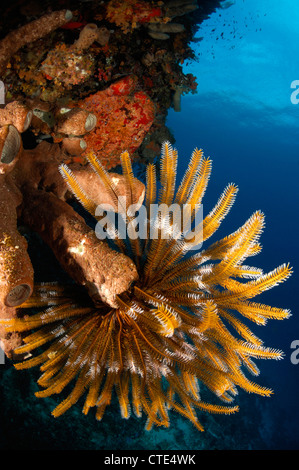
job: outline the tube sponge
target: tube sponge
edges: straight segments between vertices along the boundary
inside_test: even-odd
[[[17,229],[17,207],[22,203],[22,196],[19,190],[15,185],[10,175],[19,158],[22,149],[21,140],[17,130],[14,126],[10,125],[0,129],[0,147],[1,151],[0,164],[0,195],[1,193],[0,203],[0,306],[13,307],[19,306],[31,295],[33,288],[33,270],[29,256],[27,252],[27,242],[19,233]]]
[[[0,41],[0,74],[4,73],[7,64],[11,56],[17,52],[24,45],[31,43],[40,38],[48,34],[72,19],[72,12],[69,10],[59,10],[61,11],[56,11],[46,14],[40,18],[25,25],[16,30],[11,31],[5,38]]]
[[[135,266],[129,257],[110,248],[106,241],[102,241],[97,238],[94,231],[87,225],[82,217],[74,211],[70,205],[49,193],[35,189],[29,189],[24,194],[22,217],[25,223],[33,230],[37,232],[50,247],[63,268],[78,284],[85,286],[94,301],[102,301],[113,307],[117,305],[115,296],[128,290],[132,282],[138,279],[138,274]]]

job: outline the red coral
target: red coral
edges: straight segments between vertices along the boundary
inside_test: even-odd
[[[71,22],[67,23],[60,28],[65,29],[71,29],[69,30],[81,28],[87,24],[86,22]]]
[[[188,81],[190,90],[194,93],[197,89],[198,83],[197,85],[196,78],[196,77],[191,74],[187,74],[186,77]]]
[[[107,92],[110,96],[114,95],[115,96],[119,96],[128,95],[133,92],[136,86],[137,78],[137,77],[133,75],[129,75],[111,84],[111,85],[107,91]]]
[[[138,22],[141,23],[145,23],[150,22],[152,18],[162,17],[162,12],[161,8],[157,7],[150,8],[139,2],[136,5],[136,9],[135,14],[138,14]]]
[[[137,150],[143,141],[153,122],[155,114],[155,108],[154,104],[151,100],[144,92],[140,91],[136,92],[131,95],[120,94],[118,89],[115,90],[115,83],[106,90],[101,91],[89,96],[79,103],[79,106],[96,115],[97,119],[97,125],[95,129],[83,137],[87,144],[87,151],[93,151],[107,170],[112,168],[120,163],[120,154],[127,149],[131,155]],[[127,92],[132,91],[130,87],[127,87]]]
[[[118,26],[126,33],[133,30],[141,24],[146,23],[153,22],[161,20],[163,13],[160,7],[155,2],[147,3],[136,0],[110,0],[107,6],[107,19]]]

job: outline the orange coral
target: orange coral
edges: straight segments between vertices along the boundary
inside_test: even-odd
[[[68,49],[65,44],[58,44],[53,50],[48,53],[47,57],[43,62],[41,68],[47,79],[54,79],[58,83],[63,83],[67,88],[81,83],[91,76],[93,72],[94,63],[92,57],[87,54],[82,54],[76,50]]]
[[[161,20],[162,15],[162,11],[159,5],[158,5],[153,2],[147,3],[136,0],[128,0],[124,1],[116,0],[112,0],[108,3],[107,10],[107,19],[121,28],[124,33],[126,33],[136,28],[139,24],[153,22],[151,21]]]
[[[56,29],[68,22],[73,16],[71,10],[59,10],[61,11],[56,11],[46,14],[39,18],[11,32],[4,38],[0,42],[0,69],[1,73],[4,73],[8,62],[11,56],[17,52],[20,48],[27,44],[31,44],[38,39],[45,36]]]
[[[138,91],[130,95],[125,94],[132,90],[132,84],[126,76],[124,79],[117,82],[112,85],[107,89],[96,93],[84,99],[79,106],[92,113],[97,117],[97,124],[94,130],[84,137],[86,142],[88,151],[93,151],[106,169],[111,169],[120,163],[120,155],[124,150],[128,150],[132,154],[139,148],[146,134],[149,130],[153,122],[155,114],[155,108],[154,104],[148,96],[142,91]]]

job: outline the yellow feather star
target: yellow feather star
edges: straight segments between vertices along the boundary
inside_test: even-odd
[[[52,412],[55,417],[62,414],[86,393],[83,413],[87,413],[91,407],[96,407],[96,418],[100,420],[111,401],[112,391],[116,390],[122,417],[129,418],[131,408],[137,416],[147,415],[147,430],[154,424],[169,426],[169,409],[174,409],[190,420],[199,430],[203,430],[196,413],[196,409],[217,413],[231,413],[237,411],[237,406],[227,406],[237,393],[237,387],[265,396],[271,395],[271,391],[249,380],[243,370],[244,366],[253,376],[260,373],[252,358],[281,358],[282,352],[264,347],[261,340],[252,333],[242,318],[263,325],[269,319],[283,319],[289,317],[289,311],[249,301],[255,296],[283,281],[291,274],[291,268],[284,264],[266,275],[256,268],[242,264],[244,260],[260,251],[259,239],[264,223],[264,216],[258,210],[238,230],[202,251],[193,251],[196,240],[185,239],[183,234],[162,238],[163,229],[172,234],[173,222],[172,217],[159,214],[153,220],[148,217],[147,234],[153,223],[159,236],[155,239],[114,240],[118,249],[131,254],[139,272],[139,279],[128,292],[118,297],[118,308],[114,309],[105,305],[93,305],[87,295],[76,288],[65,290],[60,286],[48,284],[37,286],[32,296],[22,307],[49,306],[45,311],[6,322],[7,332],[32,330],[15,352],[21,354],[43,347],[43,352],[14,365],[19,370],[39,365],[42,374],[38,382],[43,389],[35,394],[41,398],[59,393],[71,382],[75,383],[73,390]],[[150,164],[147,169],[147,189],[145,203],[147,210],[158,200],[161,204],[191,204],[191,220],[195,220],[196,203],[200,203],[206,189],[211,169],[211,161],[203,157],[202,150],[194,150],[189,166],[177,191],[176,186],[177,153],[167,141],[163,146],[161,166],[161,188],[158,195],[155,167]],[[202,225],[203,242],[213,235],[233,204],[237,191],[236,185],[229,184],[224,191],[215,207],[204,219]],[[79,200],[94,215],[95,205],[81,189],[74,176],[66,166],[61,166],[61,173]],[[117,191],[97,159],[91,153],[88,158],[94,170],[116,199]],[[132,192],[133,176],[129,154],[124,152],[121,158],[123,171]],[[216,405],[203,402],[200,392],[203,386],[222,400],[226,405]],[[135,216],[128,211],[126,223],[131,223]]]

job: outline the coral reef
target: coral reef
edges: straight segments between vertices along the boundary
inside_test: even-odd
[[[0,341],[7,357],[18,360],[17,370],[39,365],[43,374],[38,382],[42,389],[36,395],[43,397],[62,392],[64,399],[53,412],[54,417],[61,415],[87,391],[83,413],[95,406],[97,419],[101,419],[115,389],[123,418],[129,418],[131,408],[137,416],[147,415],[147,430],[153,425],[169,426],[169,409],[174,409],[190,420],[200,430],[204,429],[195,410],[232,414],[238,407],[215,404],[215,395],[226,404],[231,404],[238,388],[265,396],[271,395],[271,390],[254,383],[245,376],[244,367],[257,376],[259,371],[253,360],[261,358],[281,358],[281,352],[265,347],[244,322],[250,320],[262,326],[269,319],[288,318],[288,310],[268,306],[250,300],[262,292],[287,279],[291,272],[289,265],[283,265],[267,274],[244,263],[245,259],[260,252],[259,238],[263,228],[263,214],[257,211],[238,230],[201,251],[194,251],[201,234],[205,243],[217,229],[235,200],[237,187],[228,184],[215,207],[204,219],[193,240],[180,231],[173,215],[148,212],[153,203],[191,207],[191,221],[196,222],[196,209],[205,192],[212,163],[196,148],[182,182],[176,191],[177,152],[168,141],[172,136],[165,123],[169,107],[180,112],[182,95],[196,92],[196,77],[183,72],[184,61],[195,58],[190,43],[199,24],[220,3],[216,0],[181,0],[135,0],[73,1],[71,12],[67,0],[55,0],[50,4],[30,6],[4,12],[0,44],[0,72],[5,88],[5,103],[0,106]],[[69,283],[65,286],[51,283],[40,284],[28,253],[30,233],[44,242],[56,257]],[[132,174],[134,162],[143,164],[142,175],[147,187]],[[118,214],[117,225],[108,225],[108,214]],[[213,393],[212,403],[207,403],[201,387]],[[154,160],[161,161],[158,179]],[[35,314],[26,310],[35,306]]]
[[[1,127],[7,124],[13,123],[17,130],[21,133],[27,130],[31,123],[33,114],[32,110],[25,104],[19,101],[12,101],[6,105],[4,109],[0,109],[0,125]]]
[[[17,208],[20,204],[22,200],[22,194],[15,184],[11,175],[19,159],[21,151],[21,141],[20,136],[16,128],[12,125],[6,125],[0,128],[0,143],[1,147],[0,170],[0,192],[1,196],[0,201],[0,267],[0,318],[10,318],[17,315],[16,307],[23,303],[31,294],[33,289],[33,268],[27,250],[27,241],[20,234],[17,229]],[[7,335],[4,328],[0,327],[0,335],[2,348],[8,357],[11,357],[12,351],[17,345],[21,343],[20,335],[16,334],[12,335]]]
[[[113,250],[104,242],[98,239],[95,233],[75,211],[67,204],[50,193],[34,189],[28,189],[24,194],[24,201],[22,211],[22,218],[25,224],[40,235],[49,246],[63,267],[76,282],[86,287],[90,296],[96,303],[101,301],[115,308],[117,304],[115,299],[118,294],[128,290],[132,282],[139,277],[133,262],[126,256]]]
[[[49,51],[48,55],[41,65],[41,69],[48,79],[53,80],[58,86],[62,84],[67,88],[71,88],[72,85],[76,85],[87,80],[94,73],[94,58],[89,54],[84,53],[95,41],[99,41],[102,45],[106,45],[109,39],[103,28],[99,30],[96,24],[91,23],[84,26],[80,33],[79,37],[72,46],[68,47],[64,44],[57,44],[54,50]]]
[[[148,33],[153,39],[162,40],[169,39],[169,33],[179,33],[185,30],[184,25],[179,23],[169,23],[172,19],[192,12],[198,8],[196,0],[186,0],[174,1],[167,3],[161,2],[144,2],[137,0],[127,0],[123,1],[117,0],[109,0],[107,7],[107,19],[121,28],[125,34],[141,26],[146,26]]]
[[[153,123],[155,115],[155,108],[154,104],[151,100],[144,92],[140,91],[134,92],[134,77],[129,76],[115,82],[108,88],[85,98],[83,102],[79,102],[78,106],[85,110],[90,112],[96,116],[97,124],[94,131],[85,136],[85,141],[87,145],[85,153],[91,150],[99,157],[106,169],[110,169],[120,164],[120,154],[127,149],[132,155],[140,146]]]
[[[53,142],[57,142],[61,143],[61,147],[70,155],[80,155],[86,149],[87,145],[84,139],[85,135],[95,128],[97,121],[96,116],[84,109],[78,108],[69,108],[58,106],[54,104],[44,103],[43,101],[34,99],[35,100],[27,99],[25,105],[31,109],[32,117],[30,130],[37,136],[42,135],[51,136]],[[9,104],[3,109],[4,113]]]
[[[88,79],[93,73],[94,63],[92,59],[89,55],[77,51],[72,48],[67,49],[64,44],[60,45],[57,45],[54,50],[51,50],[48,54],[46,59],[41,63],[41,70],[45,75],[48,80],[54,80],[55,85],[63,84],[66,89],[73,85],[77,85]]]
[[[61,10],[47,14],[36,20],[16,30],[10,32],[5,38],[0,41],[0,72],[2,75],[11,56],[15,53],[22,47],[27,44],[29,44],[46,35],[58,28],[67,22],[72,18],[72,12],[69,10]]]
[[[135,158],[146,161],[159,157],[162,141],[170,137],[165,122],[169,106],[179,110],[181,94],[196,92],[196,81],[183,72],[182,65],[185,60],[194,56],[189,44],[195,29],[192,16],[199,10],[195,1],[165,2],[139,0],[89,2],[87,9],[75,0],[73,11],[63,10],[67,16],[61,21],[62,10],[42,14],[42,7],[38,18],[8,33],[2,40],[3,48],[10,43],[14,36],[23,38],[7,51],[6,69],[3,64],[3,75],[6,91],[6,102],[17,101],[25,103],[34,112],[30,128],[36,136],[37,140],[51,137],[55,142],[59,142],[69,153],[80,154],[90,150],[97,152],[108,169],[118,165],[120,153],[127,148]],[[60,109],[86,106],[93,113],[92,103],[103,98],[102,111],[96,102],[95,107],[98,111],[98,124],[86,141],[81,134],[79,141],[72,134],[61,137],[56,128],[56,119],[60,118]],[[104,132],[111,135],[110,147],[115,145],[115,149],[102,150],[106,147],[105,136],[102,141],[100,137],[104,125]],[[122,131],[126,134],[124,140],[134,142],[130,148],[128,144],[121,146],[116,144]],[[147,136],[154,141],[147,143],[153,151],[143,151],[145,146],[141,144]],[[157,142],[154,137],[164,132],[164,137]],[[146,116],[138,117],[143,107]],[[21,10],[28,16],[28,7]],[[43,26],[49,21],[48,30]],[[120,124],[116,130],[117,118]],[[107,115],[110,123],[105,123]],[[32,29],[37,28],[34,36]],[[105,109],[112,109],[110,114]],[[99,143],[99,148],[94,147]]]
[[[34,272],[27,251],[27,241],[18,233],[17,225],[20,216],[26,224],[45,238],[64,267],[80,283],[88,286],[94,296],[97,291],[100,298],[112,303],[116,293],[126,290],[136,275],[131,261],[113,252],[100,241],[79,215],[75,214],[65,200],[70,200],[70,192],[59,172],[59,165],[69,160],[69,156],[59,145],[43,141],[33,149],[23,150],[21,135],[13,124],[22,122],[20,128],[24,128],[24,109],[28,115],[28,107],[22,107],[15,105],[3,110],[3,118],[13,121],[0,128],[0,146],[1,152],[0,175],[1,194],[0,203],[1,218],[0,235],[1,294],[0,301],[0,318],[9,318],[17,314],[15,308],[25,301],[32,293]],[[104,206],[108,204],[116,211],[120,210],[103,184],[94,178],[90,168],[73,162],[70,166],[83,188],[88,188],[95,197],[95,204]],[[7,356],[12,356],[12,351],[21,340],[21,335],[8,335],[1,326],[0,333],[3,348]],[[113,174],[108,176],[114,180],[119,192],[125,196],[131,190],[121,175]],[[144,185],[136,179],[134,185],[134,200],[138,207],[142,204],[144,193]],[[99,253],[97,265],[92,261],[95,253]],[[10,111],[13,109],[22,109],[20,121],[20,113]],[[85,248],[81,252],[75,249],[77,245]],[[84,116],[83,124],[86,119],[86,112],[79,110]],[[78,127],[77,118],[73,127]],[[79,128],[83,125],[79,118]],[[115,274],[121,270],[122,276]]]
[[[142,24],[157,21],[162,21],[162,10],[160,6],[163,2],[144,2],[137,0],[128,0],[124,1],[116,0],[109,0],[107,7],[107,19],[112,23],[114,23],[121,28],[124,33],[131,31],[138,27]]]
[[[161,162],[161,188],[158,192],[155,166],[151,164],[147,169],[145,238],[135,229],[142,224],[138,214],[128,208],[126,216],[127,240],[120,237],[117,228],[109,228],[121,256],[129,253],[136,266],[138,275],[131,287],[114,297],[115,305],[93,301],[76,287],[63,290],[52,285],[37,286],[33,295],[22,307],[48,305],[48,310],[3,322],[9,333],[30,331],[23,344],[14,351],[20,354],[30,353],[43,346],[37,354],[15,364],[17,369],[24,369],[39,365],[42,374],[37,383],[42,387],[35,396],[44,397],[61,393],[66,389],[70,392],[52,412],[55,417],[64,413],[85,394],[83,413],[87,414],[90,408],[96,407],[96,419],[102,418],[115,390],[123,418],[128,418],[132,409],[137,417],[147,416],[147,430],[154,425],[169,426],[169,409],[174,409],[192,422],[198,430],[204,430],[195,410],[229,414],[238,410],[238,406],[226,406],[232,403],[238,388],[264,396],[270,396],[271,390],[249,380],[244,373],[244,367],[256,376],[259,372],[254,359],[280,359],[281,352],[264,346],[262,342],[246,325],[246,319],[263,326],[268,319],[285,319],[290,315],[288,310],[268,306],[251,300],[262,292],[287,279],[291,273],[291,268],[285,264],[265,274],[259,269],[244,264],[245,259],[260,252],[259,238],[263,229],[264,215],[256,211],[239,229],[201,251],[196,248],[201,238],[205,242],[214,234],[229,211],[236,197],[237,188],[233,183],[227,186],[215,206],[203,220],[196,220],[196,213],[204,195],[211,172],[211,160],[204,157],[202,151],[195,149],[183,179],[176,190],[177,151],[165,142]],[[170,211],[151,214],[152,204],[157,203],[171,207],[175,204],[181,209],[189,205],[191,219],[196,222],[191,236]],[[62,169],[71,188],[82,203],[94,215],[92,200],[81,190],[80,185],[64,165]],[[129,155],[125,152],[121,158],[124,175],[130,187],[134,183]],[[201,389],[202,384],[226,404],[222,405],[206,402]],[[96,174],[104,179],[104,170],[95,156],[90,154],[88,158]],[[106,184],[117,198],[117,189],[110,179]],[[156,237],[148,237],[152,229],[157,233]],[[74,382],[71,392],[68,386]]]
[[[10,177],[19,157],[21,144],[18,132],[13,126],[9,125],[1,128],[1,139],[5,140],[2,150],[0,168],[1,198],[0,202],[1,214],[1,226],[0,230],[1,234],[0,244],[1,248],[1,285],[0,304],[10,307],[19,305],[25,301],[32,293],[33,285],[33,269],[29,257],[26,252],[27,244],[24,238],[20,236],[17,230],[17,213],[16,208],[20,205],[21,193],[15,185],[13,179]],[[9,146],[9,153],[7,148]]]

